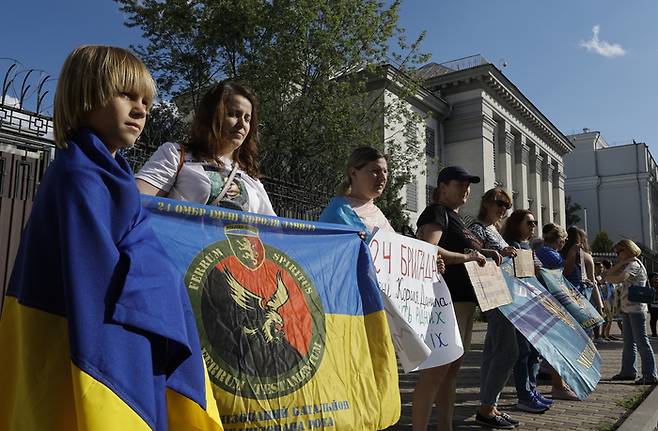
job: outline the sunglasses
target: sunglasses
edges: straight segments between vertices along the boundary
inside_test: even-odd
[[[534,227],[538,226],[538,222],[535,220],[528,220],[527,223],[528,226]]]
[[[504,200],[495,200],[495,204],[500,207],[506,207],[504,208],[509,209],[512,207],[511,203],[508,202]]]

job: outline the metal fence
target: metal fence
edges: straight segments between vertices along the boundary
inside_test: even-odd
[[[310,173],[308,178],[294,178],[284,179],[268,176],[264,176],[260,178],[268,194],[275,212],[278,216],[312,221],[316,221],[333,194],[333,190],[321,182],[315,180]],[[138,171],[157,148],[144,145],[138,145],[122,152],[134,171]]]
[[[3,295],[8,283],[23,228],[28,218],[36,191],[45,169],[54,156],[54,144],[52,136],[53,124],[51,118],[10,106],[0,105],[0,283]],[[302,182],[265,177],[261,179],[268,193],[275,211],[279,216],[307,220],[317,220],[321,212],[331,197],[332,193],[318,185],[314,186],[312,181]],[[138,145],[124,152],[133,169],[138,169],[150,156],[156,148]]]
[[[28,218],[36,191],[44,172],[54,153],[54,146],[52,142],[52,122],[50,118],[39,115],[11,106],[0,105],[0,284],[3,293],[8,283],[23,228]]]

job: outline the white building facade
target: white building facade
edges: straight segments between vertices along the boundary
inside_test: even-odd
[[[607,143],[598,131],[586,131],[569,137],[575,147],[574,151],[565,157],[566,193],[573,202],[586,209],[586,222],[584,211],[579,214],[581,219],[580,225],[588,232],[589,240],[593,241],[599,231],[605,231],[613,242],[623,239],[630,239],[645,246],[655,252],[658,247],[658,167],[646,144],[639,143],[611,146]]]
[[[550,222],[565,224],[565,179],[563,157],[574,148],[572,144],[498,69],[478,56],[469,58],[465,66],[461,62],[442,65],[430,63],[419,70],[425,80],[422,89],[448,106],[448,110],[425,110],[426,120],[417,126],[425,131],[426,141],[425,159],[421,161],[411,184],[406,187],[405,194],[408,213],[413,225],[430,200],[440,168],[444,166],[457,165],[482,178],[481,182],[471,186],[471,197],[461,213],[471,218],[477,214],[481,196],[487,190],[496,186],[505,187],[513,196],[514,208],[526,208],[532,211],[541,225]],[[413,109],[425,109],[418,104]]]

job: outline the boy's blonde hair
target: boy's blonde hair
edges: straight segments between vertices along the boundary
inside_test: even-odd
[[[126,49],[108,46],[82,46],[77,48],[67,57],[59,77],[54,104],[54,134],[57,147],[67,148],[66,141],[70,134],[81,126],[85,114],[94,109],[108,104],[112,98],[123,92],[134,92],[145,97],[149,109],[156,95],[156,85],[149,71],[139,58]]]

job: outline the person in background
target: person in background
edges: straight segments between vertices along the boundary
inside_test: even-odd
[[[477,300],[464,263],[474,261],[481,265],[486,263],[486,257],[475,249],[482,247],[475,236],[468,230],[459,214],[459,210],[468,201],[471,183],[479,183],[481,178],[469,174],[464,168],[451,166],[442,169],[439,173],[436,187],[432,196],[432,202],[421,214],[417,222],[418,238],[432,244],[437,245],[446,265],[444,277],[450,293],[465,353],[469,350],[471,339],[475,308]],[[433,406],[436,402],[438,414],[437,431],[452,431],[456,384],[456,377],[463,360],[463,357],[450,364],[421,371],[413,394],[412,421],[414,431],[426,431]]]
[[[513,371],[518,401],[516,407],[519,410],[531,413],[543,413],[553,404],[553,400],[545,397],[537,390],[537,378],[539,371],[539,353],[525,337],[521,332],[517,330],[516,337],[518,345],[519,355],[514,367]],[[509,245],[518,249],[531,250],[530,241],[534,235],[537,223],[531,211],[524,209],[519,209],[512,212],[503,226],[502,235]],[[541,263],[533,254],[536,268],[541,268]]]
[[[382,194],[387,183],[388,175],[388,167],[386,158],[380,151],[372,147],[364,146],[355,149],[347,160],[344,178],[337,190],[336,196],[331,199],[327,207],[322,211],[319,221],[331,223],[344,224],[360,228],[366,234],[366,242],[369,242],[376,228],[394,232],[388,220],[378,207],[374,204],[374,200]]]
[[[637,351],[639,351],[642,367],[642,377],[636,380],[635,384],[658,384],[658,378],[654,354],[646,332],[646,324],[647,304],[629,301],[629,290],[632,285],[644,285],[648,280],[646,269],[638,258],[641,254],[641,250],[633,241],[626,239],[615,244],[614,249],[618,256],[618,260],[607,273],[605,279],[609,282],[622,284],[620,293],[624,332],[623,333],[623,347],[621,371],[612,377],[612,380],[633,380],[637,379],[636,359]]]
[[[564,274],[567,279],[579,292],[589,300],[591,300],[594,306],[601,315],[603,312],[603,303],[596,285],[594,270],[594,262],[590,252],[586,233],[581,229],[575,226],[571,226],[567,231],[568,237],[564,246],[560,252],[565,259],[565,263]],[[566,259],[569,253],[575,246],[578,246],[577,256],[571,265]]]
[[[610,283],[605,282],[604,278],[606,270],[602,262],[595,262],[595,277],[600,296],[603,303],[603,316],[605,321],[600,330],[600,338],[607,341],[611,341],[613,340],[610,335],[610,331],[613,317],[612,312],[612,302],[614,295],[614,286]],[[597,333],[595,330],[595,340]]]
[[[257,155],[258,133],[257,99],[250,89],[238,83],[225,81],[211,87],[202,98],[194,118],[189,139],[184,143],[165,143],[158,148],[135,176],[138,189],[144,194],[168,197],[174,199],[269,215],[276,215],[269,198],[259,178],[260,174]]]
[[[543,244],[536,250],[536,256],[541,262],[543,267],[549,269],[564,269],[568,264],[571,269],[575,266],[575,261],[580,255],[580,244],[574,244],[565,258],[560,253],[566,242],[567,236],[567,232],[560,226],[553,223],[548,223],[542,228]],[[552,389],[551,393],[553,399],[558,399],[574,401],[579,399],[557,373],[551,368]]]
[[[654,299],[653,303],[649,305],[650,319],[651,337],[658,337],[658,334],[656,328],[658,320],[658,273],[653,272],[649,274],[649,281],[651,285],[656,291],[656,296]]]
[[[511,373],[518,358],[518,346],[515,327],[498,308],[484,312],[486,317],[487,325],[481,370],[480,389],[480,398],[481,404],[476,414],[475,422],[488,427],[502,429],[509,429],[515,427],[519,423],[510,417],[503,417],[497,407],[499,397]],[[489,190],[482,196],[478,218],[468,227],[480,241],[484,249],[496,251],[501,257],[516,257],[516,249],[508,244],[499,233],[498,226],[512,205],[512,198],[505,189],[497,187]],[[549,406],[536,401],[542,412]]]
[[[387,183],[388,169],[385,155],[375,148],[364,146],[355,149],[351,154],[346,164],[345,176],[337,190],[337,196],[333,197],[320,216],[320,222],[343,224],[355,227],[361,230],[365,241],[369,242],[374,232],[378,229],[394,232],[389,222],[379,208],[374,204],[374,200],[382,194]],[[439,253],[437,260],[437,268],[439,272],[444,273],[445,265]],[[389,356],[394,359],[394,354]]]
[[[611,283],[607,283],[611,292],[611,298],[609,299],[610,309],[610,313],[612,316],[612,321],[616,323],[621,334],[623,334],[623,326],[622,317],[620,309],[621,309],[620,291],[621,287],[619,284]],[[612,267],[612,261],[605,259],[601,261],[604,269],[603,277],[605,281],[605,275]],[[613,335],[609,335],[608,339],[612,341],[619,341],[619,338]],[[609,327],[608,334],[609,334],[610,328]]]

